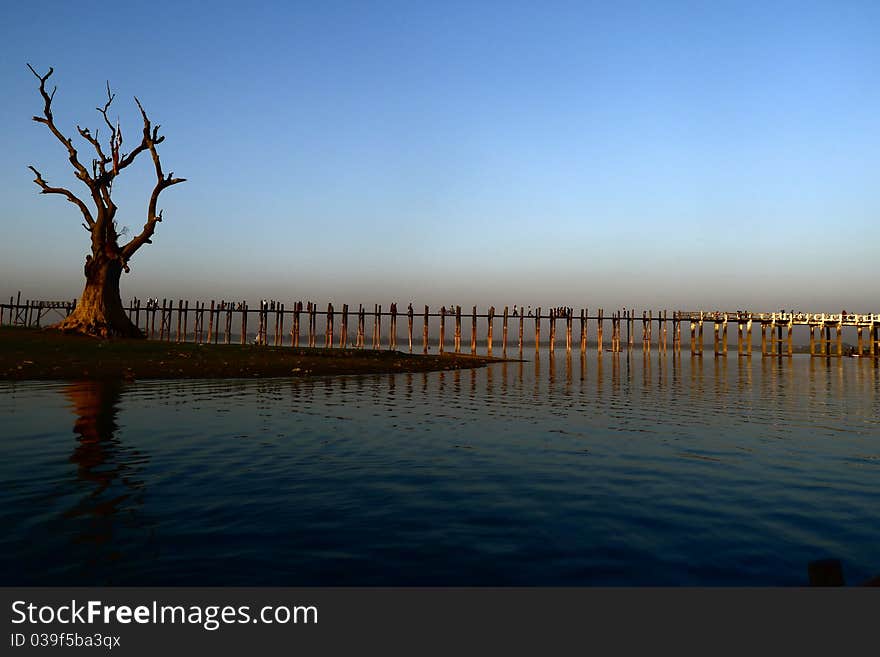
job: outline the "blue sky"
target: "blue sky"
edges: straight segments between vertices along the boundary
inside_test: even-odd
[[[41,108],[34,79],[24,64],[54,68],[56,122],[70,134],[76,124],[98,126],[96,107],[108,78],[118,95],[115,105],[129,147],[138,137],[135,94],[167,137],[160,150],[165,168],[189,181],[162,194],[166,218],[123,280],[123,295],[303,299],[354,303],[391,302],[597,306],[771,308],[880,311],[877,277],[880,197],[880,4],[874,2],[416,3],[133,3],[47,2],[6,7],[0,51],[2,150],[0,157],[3,293],[49,298],[78,295],[87,240],[74,208],[59,198],[39,196],[26,165],[35,163],[51,183],[76,185],[59,144],[29,118]],[[114,189],[121,224],[140,230],[153,174],[146,159]]]

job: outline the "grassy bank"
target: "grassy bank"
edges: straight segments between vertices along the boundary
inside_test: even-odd
[[[318,349],[245,345],[204,345],[137,340],[117,340],[105,341],[48,330],[2,327],[0,331],[0,379],[11,380],[83,379],[122,378],[129,379],[274,377],[436,371],[478,367],[501,359],[460,354],[426,355],[407,354],[399,352],[346,349]]]

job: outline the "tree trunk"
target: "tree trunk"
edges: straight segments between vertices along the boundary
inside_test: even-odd
[[[94,258],[90,256],[87,260],[85,268],[86,285],[73,313],[53,327],[66,332],[77,333],[106,338],[112,337],[143,338],[142,332],[131,322],[122,305],[119,288],[119,283],[122,271],[119,259],[110,259],[102,257]]]

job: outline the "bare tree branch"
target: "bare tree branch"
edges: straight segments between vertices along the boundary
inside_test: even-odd
[[[31,65],[26,65],[40,82],[40,92],[44,102],[43,117],[36,116],[32,117],[34,121],[46,124],[54,135],[67,149],[70,161],[76,171],[76,176],[92,189],[95,182],[87,170],[79,161],[77,151],[71,139],[65,137],[58,129],[55,124],[51,109],[51,105],[57,87],[53,88],[51,95],[46,90],[46,82],[55,70],[51,66],[44,76],[39,75]]]
[[[41,194],[57,194],[65,196],[69,202],[77,205],[86,220],[87,225],[87,230],[91,230],[94,226],[95,222],[88,208],[85,203],[69,190],[61,187],[51,187],[43,178],[40,172],[33,166],[27,167],[32,170],[36,177],[34,181],[41,189]]]
[[[150,239],[155,230],[156,224],[162,221],[162,211],[157,211],[158,199],[163,190],[174,185],[185,182],[185,178],[175,178],[172,172],[164,175],[156,145],[164,141],[164,136],[159,136],[158,131],[160,126],[153,127],[139,100],[134,97],[143,118],[144,123],[142,143],[129,157],[133,160],[137,153],[145,149],[149,150],[151,154],[157,179],[148,206],[147,221],[142,231],[124,246],[120,252],[125,262],[144,244],[151,243]],[[129,162],[124,161],[119,167],[127,166]]]

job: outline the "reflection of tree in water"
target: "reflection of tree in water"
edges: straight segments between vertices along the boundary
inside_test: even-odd
[[[147,459],[139,452],[123,446],[118,436],[117,412],[124,385],[121,381],[83,381],[69,384],[64,390],[75,416],[74,429],[78,443],[69,461],[76,465],[77,487],[82,494],[72,507],[64,513],[65,523],[76,522],[75,527],[71,527],[75,543],[88,545],[90,549],[82,564],[90,575],[95,571],[104,571],[108,561],[119,560],[124,551],[126,528],[142,526],[137,513],[142,503],[143,481],[137,479],[138,472]]]

